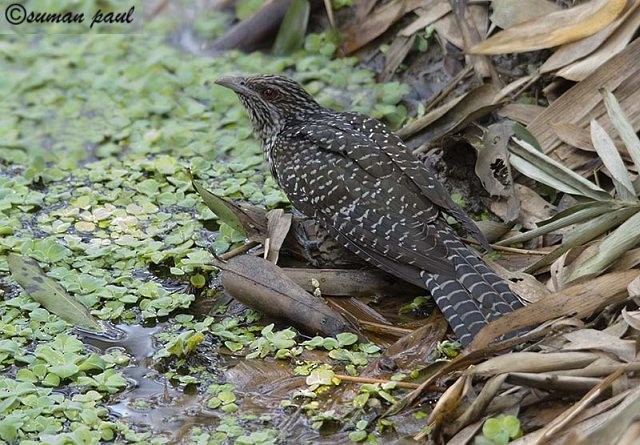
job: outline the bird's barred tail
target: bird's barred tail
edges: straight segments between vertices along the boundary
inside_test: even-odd
[[[449,245],[450,253],[448,259],[455,267],[456,277],[446,277],[439,275],[424,275],[425,283],[447,321],[463,346],[467,346],[481,329],[489,322],[505,314],[523,306],[521,301],[510,289],[507,283],[493,272],[470,250],[460,240],[448,240],[448,244],[457,243],[456,247]]]

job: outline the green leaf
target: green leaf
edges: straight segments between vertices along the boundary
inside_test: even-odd
[[[613,141],[599,123],[595,119],[591,121],[591,138],[595,149],[609,173],[619,198],[626,201],[636,201],[635,191],[628,171]]]
[[[569,282],[585,276],[598,275],[608,268],[611,264],[619,259],[624,253],[633,248],[640,243],[640,232],[638,228],[640,225],[640,211],[626,221],[604,239],[599,245],[597,253],[578,266],[569,277]]]
[[[278,56],[281,56],[289,54],[300,47],[305,37],[310,11],[310,4],[308,0],[292,0],[282,21],[273,46],[273,53]]]
[[[191,181],[196,191],[201,197],[207,206],[225,223],[231,227],[236,231],[246,236],[246,233],[240,219],[229,209],[228,204],[225,200],[215,195],[202,187],[194,180]]]
[[[12,277],[19,283],[32,298],[51,312],[75,326],[97,332],[104,332],[104,330],[90,313],[87,308],[67,293],[61,285],[47,276],[35,260],[21,255],[9,254],[7,260]]]

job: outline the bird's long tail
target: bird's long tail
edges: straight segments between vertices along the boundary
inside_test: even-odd
[[[441,311],[463,346],[467,346],[481,329],[488,323],[504,314],[512,311],[523,306],[522,302],[510,289],[507,283],[493,272],[469,249],[460,240],[455,240],[456,246],[449,245],[449,255],[447,259],[455,266],[456,276],[452,277],[437,275],[424,275],[425,283]]]

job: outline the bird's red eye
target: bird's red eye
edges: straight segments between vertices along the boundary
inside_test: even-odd
[[[278,91],[272,88],[266,88],[261,92],[262,97],[268,100],[273,100],[277,98],[278,96]]]

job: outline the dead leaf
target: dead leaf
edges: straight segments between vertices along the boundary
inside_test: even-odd
[[[492,23],[500,28],[505,29],[517,24],[522,23],[540,16],[546,15],[561,10],[560,6],[553,2],[548,0],[529,0],[525,1],[519,0],[491,0],[491,6],[493,11],[490,17]]]
[[[583,129],[587,129],[592,119],[598,119],[607,133],[612,134],[613,126],[606,115],[606,110],[599,90],[605,87],[615,93],[622,107],[636,131],[640,128],[640,64],[636,61],[640,60],[640,39],[629,44],[625,50],[611,59],[599,68],[591,75],[571,88],[542,112],[527,128],[537,140],[545,153],[553,153],[553,157],[569,168],[574,169],[581,166],[585,161],[584,157],[577,156],[575,148],[564,145],[551,126],[557,123],[565,123],[574,124]]]
[[[555,12],[525,22],[498,33],[470,49],[469,52],[473,54],[497,54],[532,51],[540,49],[549,48],[578,40],[594,34],[616,19],[625,7],[627,0],[593,0],[569,9]]]
[[[343,42],[339,50],[340,54],[345,55],[350,54],[373,40],[383,33],[394,23],[405,15],[421,5],[421,0],[397,0],[386,4],[378,8],[358,22],[348,27],[343,33]]]
[[[610,353],[617,357],[624,362],[631,362],[635,360],[636,354],[636,344],[635,340],[625,340],[599,330],[591,329],[581,329],[563,335],[570,342],[563,346],[563,350],[571,351],[584,350],[598,350]]]
[[[640,5],[640,1],[636,0],[632,0],[624,12],[615,20],[607,26],[595,34],[584,39],[564,45],[557,50],[540,68],[541,73],[549,72],[558,69],[587,56],[599,48],[619,26],[624,23],[631,13]]]
[[[272,263],[261,258],[248,255],[234,257],[225,264],[216,264],[221,270],[221,282],[227,292],[244,304],[252,308],[268,315],[287,320],[309,333],[334,336],[341,332],[355,332],[354,328],[338,314],[327,306],[324,301],[311,295],[286,276],[282,270]]]
[[[451,11],[450,3],[446,0],[426,0],[423,6],[415,11],[418,15],[418,18],[401,30],[398,34],[404,37],[409,37],[419,31],[423,31],[427,27]]]
[[[640,24],[640,9],[636,9],[640,2],[636,2],[634,6],[634,12],[628,17],[624,21],[606,41],[595,51],[586,57],[575,62],[559,70],[556,75],[563,78],[575,81],[583,80],[600,66],[620,52],[625,48],[634,36]]]
[[[265,244],[265,259],[277,265],[280,250],[291,226],[292,220],[292,214],[285,214],[283,209],[275,209],[268,212],[266,216],[268,221],[267,230],[268,228],[268,248]]]

